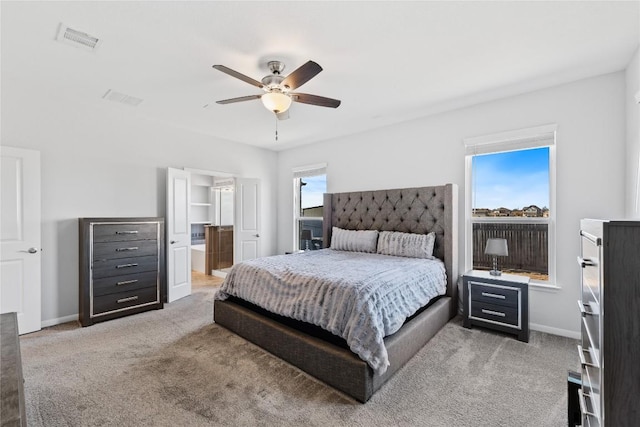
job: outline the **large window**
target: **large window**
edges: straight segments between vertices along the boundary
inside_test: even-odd
[[[485,254],[487,240],[491,238],[506,239],[508,255],[498,257],[498,269],[506,273],[530,276],[533,283],[555,285],[554,209],[555,201],[555,126],[545,126],[519,131],[465,140],[467,155],[467,182],[466,219],[466,256],[467,268],[482,270],[492,270],[493,256]]]
[[[314,250],[323,248],[323,196],[326,191],[326,165],[317,165],[294,170],[294,250]]]

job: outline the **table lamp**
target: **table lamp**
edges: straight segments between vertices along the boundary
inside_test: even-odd
[[[487,241],[484,253],[493,257],[493,267],[489,274],[496,276],[501,276],[501,271],[497,267],[497,256],[508,256],[507,240],[503,238],[488,238]]]

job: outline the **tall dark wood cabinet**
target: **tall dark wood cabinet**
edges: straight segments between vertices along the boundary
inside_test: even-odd
[[[640,406],[637,401],[640,394],[640,221],[613,221],[585,219],[581,221],[581,254],[578,260],[581,270],[581,295],[579,305],[582,317],[581,322],[582,342],[578,349],[581,362],[582,389],[579,394],[583,426],[631,427],[640,425]]]
[[[82,326],[88,326],[101,321],[108,320],[153,309],[162,309],[165,298],[164,218],[144,217],[142,218],[79,218],[80,275],[79,298],[79,319]]]

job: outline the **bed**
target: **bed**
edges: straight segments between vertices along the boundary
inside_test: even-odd
[[[377,230],[381,232],[399,232],[423,235],[433,232],[435,236],[433,254],[443,267],[446,274],[441,296],[431,299],[429,303],[407,319],[400,328],[384,338],[383,344],[387,359],[384,368],[367,362],[353,352],[346,341],[322,328],[288,317],[280,316],[240,298],[232,297],[214,300],[214,321],[219,324],[357,400],[364,403],[442,328],[457,312],[457,188],[453,183],[440,186],[327,194],[324,200],[323,242],[331,242],[334,227],[344,230]],[[288,264],[294,263],[295,256],[291,255]],[[265,281],[265,287],[272,286]]]

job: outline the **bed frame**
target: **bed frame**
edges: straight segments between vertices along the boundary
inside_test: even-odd
[[[365,402],[442,328],[457,312],[458,301],[457,292],[458,264],[457,241],[457,208],[458,204],[457,187],[454,183],[440,186],[328,194],[324,194],[324,206],[323,237],[326,247],[331,241],[331,230],[333,226],[351,230],[364,230],[397,231],[424,234],[435,230],[436,236],[434,255],[444,261],[447,274],[447,292],[405,323],[399,331],[385,339],[390,365],[383,375],[375,374],[369,365],[348,349],[297,329],[247,305],[228,300],[214,302],[214,321],[286,361],[361,402]]]

